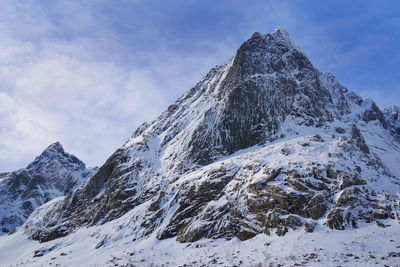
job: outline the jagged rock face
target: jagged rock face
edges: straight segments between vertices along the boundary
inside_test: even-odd
[[[300,49],[296,47],[284,29],[278,29],[273,34],[261,35],[256,33],[240,47],[225,77],[218,86],[212,87],[212,96],[216,98],[217,104],[206,112],[203,120],[194,131],[189,144],[190,157],[202,165],[209,163],[216,159],[215,152],[219,152],[217,156],[232,154],[236,151],[277,138],[276,134],[287,117],[301,118],[298,122],[310,126],[320,126],[333,120],[338,113],[344,114],[348,112],[347,103],[344,97],[345,90],[337,91],[342,105],[336,106],[330,93],[326,87],[322,86],[319,77],[319,73]]]
[[[400,140],[400,107],[394,106],[390,106],[392,107],[386,108],[383,110],[383,114],[385,117],[385,118],[392,129],[393,134],[397,137],[398,140]]]
[[[131,216],[129,228],[136,239],[155,233],[159,239],[175,237],[182,242],[191,242],[201,238],[238,237],[243,240],[261,233],[283,235],[289,230],[305,226],[309,232],[319,223],[331,228],[340,229],[357,226],[358,221],[372,222],[378,218],[398,216],[399,171],[381,159],[383,151],[391,152],[400,163],[398,145],[387,146],[393,138],[387,129],[387,120],[373,102],[364,100],[338,83],[333,75],[318,72],[284,29],[278,28],[274,33],[265,35],[255,34],[239,48],[235,57],[224,64],[213,69],[193,88],[172,105],[152,123],[143,124],[123,146],[115,152],[89,181],[63,199],[52,202],[34,211],[25,225],[26,232],[35,239],[46,241],[65,235],[83,225],[101,224],[125,216]],[[373,139],[383,141],[377,145]]]
[[[0,178],[0,193],[1,197],[0,208],[0,225],[3,232],[8,232],[23,224],[27,217],[32,213],[34,209],[52,199],[57,197],[66,195],[83,182],[89,175],[93,174],[94,170],[87,170],[84,163],[74,156],[65,152],[60,143],[56,142],[47,148],[31,163],[26,168],[8,173],[2,174]]]

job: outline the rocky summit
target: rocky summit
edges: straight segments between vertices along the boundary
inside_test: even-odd
[[[95,169],[86,169],[85,164],[73,155],[66,153],[60,143],[56,142],[48,147],[31,163],[25,168],[13,172],[0,174],[0,225],[2,233],[13,231],[17,226],[22,225],[30,214],[39,206],[57,197],[65,196],[78,186],[91,175],[94,173]]]
[[[84,183],[65,197],[50,202],[35,210],[24,225],[25,233],[34,239],[44,242],[68,235],[84,227],[112,223],[112,230],[99,242],[99,246],[125,235],[136,241],[152,236],[160,240],[174,238],[180,242],[193,242],[203,238],[248,240],[259,235],[284,235],[297,229],[313,232],[317,228],[339,230],[357,228],[363,224],[371,224],[386,219],[399,220],[400,178],[399,107],[393,107],[381,111],[372,100],[366,100],[341,85],[332,74],[319,72],[312,64],[305,54],[294,42],[285,29],[279,27],[271,34],[254,33],[237,51],[236,55],[225,63],[210,70],[206,76],[155,120],[139,127],[128,141],[120,148]]]

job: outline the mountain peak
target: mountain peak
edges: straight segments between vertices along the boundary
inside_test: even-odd
[[[48,160],[56,158],[67,158],[70,156],[69,154],[65,152],[63,147],[59,141],[58,141],[51,144],[40,153],[40,155],[36,157],[36,158],[28,167],[32,165],[32,163],[45,159]]]
[[[52,151],[56,152],[63,153],[64,151],[63,147],[59,141],[55,141],[57,142],[53,143],[46,148],[43,152],[48,151]]]
[[[282,26],[277,26],[274,31],[273,33],[278,33],[283,34],[281,33],[288,35],[290,34],[288,32],[287,29]]]
[[[274,31],[272,34],[275,38],[276,40],[280,41],[285,44],[288,48],[292,49],[296,49],[300,51],[302,50],[295,44],[288,31],[284,28],[280,26],[278,26]]]
[[[60,164],[67,166],[71,165],[75,166],[72,168],[82,169],[82,170],[86,168],[85,164],[80,160],[73,155],[65,152],[63,147],[60,142],[56,141],[58,142],[53,143],[46,148],[40,155],[36,157],[34,161],[27,166],[28,169],[37,168],[41,168],[43,164],[47,164],[50,162],[56,162],[56,161]]]
[[[252,41],[257,40],[261,40],[269,47],[277,43],[282,45],[288,49],[290,50],[295,49],[303,53],[302,51],[296,44],[291,37],[289,33],[284,27],[278,26],[271,34],[267,34],[263,35],[258,32],[254,32],[251,37],[246,43],[248,42],[253,43],[258,43],[258,41],[254,42]]]

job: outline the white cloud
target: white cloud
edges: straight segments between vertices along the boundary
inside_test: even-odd
[[[29,53],[22,57],[25,61],[18,64],[10,64],[7,58],[2,64],[0,79],[1,83],[10,87],[0,94],[0,114],[3,123],[0,135],[0,160],[2,167],[7,169],[8,161],[29,158],[38,153],[51,142],[59,140],[85,160],[92,164],[101,164],[100,158],[105,159],[126,138],[133,127],[145,118],[148,119],[156,114],[162,104],[162,92],[158,90],[150,74],[137,72],[131,68],[124,68],[111,63],[84,60],[70,55],[66,56],[56,50],[47,47],[43,50]]]

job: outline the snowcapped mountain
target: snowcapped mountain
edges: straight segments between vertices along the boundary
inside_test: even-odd
[[[66,153],[60,143],[56,142],[48,147],[31,163],[25,168],[8,173],[0,174],[0,225],[3,233],[14,230],[18,226],[23,224],[28,216],[39,206],[57,197],[66,195],[78,186],[91,175],[94,173],[95,169],[86,169],[85,164],[73,155]]]
[[[400,209],[400,176],[399,107],[382,110],[371,100],[366,100],[341,85],[332,74],[319,72],[291,38],[286,30],[279,27],[273,33],[264,35],[256,33],[239,48],[235,56],[222,65],[214,68],[197,84],[151,123],[145,123],[135,131],[130,139],[120,148],[84,183],[65,197],[52,200],[34,211],[24,225],[25,234],[35,240],[48,244],[34,255],[52,255],[67,248],[79,258],[86,258],[79,250],[93,256],[98,248],[101,253],[125,253],[129,246],[150,247],[147,240],[162,240],[172,246],[178,247],[170,238],[183,243],[217,239],[216,244],[231,244],[237,240],[254,240],[255,244],[264,238],[278,236],[290,243],[299,232],[325,236],[323,232],[361,228],[365,229],[388,228],[393,221],[398,225]],[[134,251],[107,262],[112,264],[137,257]],[[363,237],[368,236],[368,230],[362,230]],[[389,230],[378,230],[383,235]]]
[[[46,241],[69,234],[82,226],[100,224],[114,220],[128,213],[133,216],[129,226],[136,240],[154,234],[160,239],[175,237],[181,242],[191,242],[204,238],[236,237],[245,240],[262,233],[283,235],[291,229],[304,227],[311,232],[318,223],[334,229],[356,228],[359,221],[370,222],[380,219],[398,218],[399,165],[389,165],[380,154],[390,154],[395,163],[399,162],[400,144],[390,135],[389,124],[393,124],[394,118],[389,121],[372,100],[364,100],[338,83],[333,75],[319,72],[295,44],[285,29],[279,27],[271,34],[262,35],[257,32],[239,48],[235,57],[224,64],[213,69],[191,90],[172,105],[157,119],[151,123],[142,125],[124,145],[116,151],[90,180],[66,197],[37,210],[25,224],[26,232],[35,239]],[[36,221],[36,213],[47,220]]]

